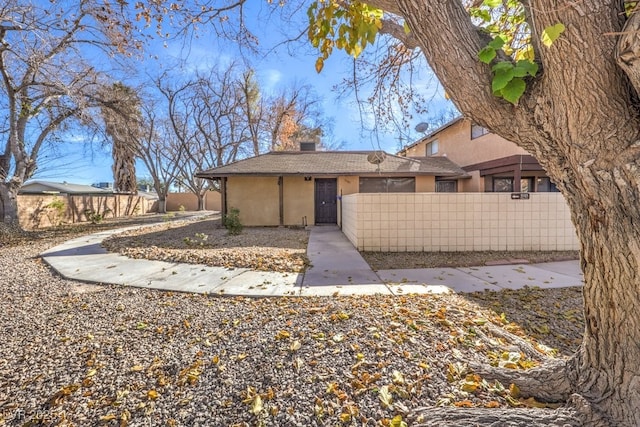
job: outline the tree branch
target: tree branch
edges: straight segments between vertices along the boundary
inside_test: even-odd
[[[411,50],[420,47],[417,40],[412,32],[406,33],[404,27],[394,20],[388,19],[382,19],[382,28],[380,28],[379,33],[389,35],[394,38],[401,42],[405,47]]]
[[[426,57],[432,69],[452,99],[458,110],[475,121],[491,129],[505,125],[504,121],[498,118],[511,117],[510,126],[524,119],[511,104],[494,96],[491,90],[492,77],[490,67],[478,60],[478,52],[485,46],[487,41],[473,24],[461,1],[436,1],[422,2],[414,0],[396,0],[399,8]]]

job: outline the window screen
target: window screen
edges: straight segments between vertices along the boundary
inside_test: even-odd
[[[371,178],[361,177],[359,180],[359,193],[390,193],[411,192],[415,192],[415,178],[412,177],[408,178],[377,178],[379,177]]]
[[[472,124],[471,129],[471,139],[474,139],[487,134],[490,132],[485,128],[476,124]]]
[[[440,181],[436,181],[436,192],[446,192],[453,193],[457,192],[457,181],[453,180],[444,180]]]

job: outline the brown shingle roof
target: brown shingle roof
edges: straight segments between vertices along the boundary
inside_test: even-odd
[[[223,166],[199,172],[196,176],[204,178],[215,178],[242,175],[251,175],[270,176],[293,175],[335,176],[340,175],[379,176],[406,176],[425,175],[466,177],[465,171],[445,157],[408,158],[387,154],[385,159],[379,166],[368,162],[367,157],[373,151],[332,151],[298,152],[288,151],[286,152],[273,152],[245,159]]]

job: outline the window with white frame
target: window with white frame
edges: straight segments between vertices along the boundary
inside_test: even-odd
[[[439,145],[438,141],[439,140],[435,139],[426,144],[426,156],[432,156],[438,153]]]
[[[471,139],[474,139],[490,133],[487,129],[481,126],[476,124],[472,124],[471,127]]]

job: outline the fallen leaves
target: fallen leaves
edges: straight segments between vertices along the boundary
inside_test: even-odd
[[[209,220],[185,224],[167,224],[122,233],[104,240],[103,244],[108,250],[120,253],[131,258],[178,262],[235,268],[250,268],[263,271],[294,272],[303,272],[309,263],[306,253],[306,247],[308,239],[308,231],[289,228],[272,229],[264,227],[246,227],[243,233],[239,235],[229,236],[224,228],[220,227],[218,222]],[[190,236],[197,236],[195,240]]]

